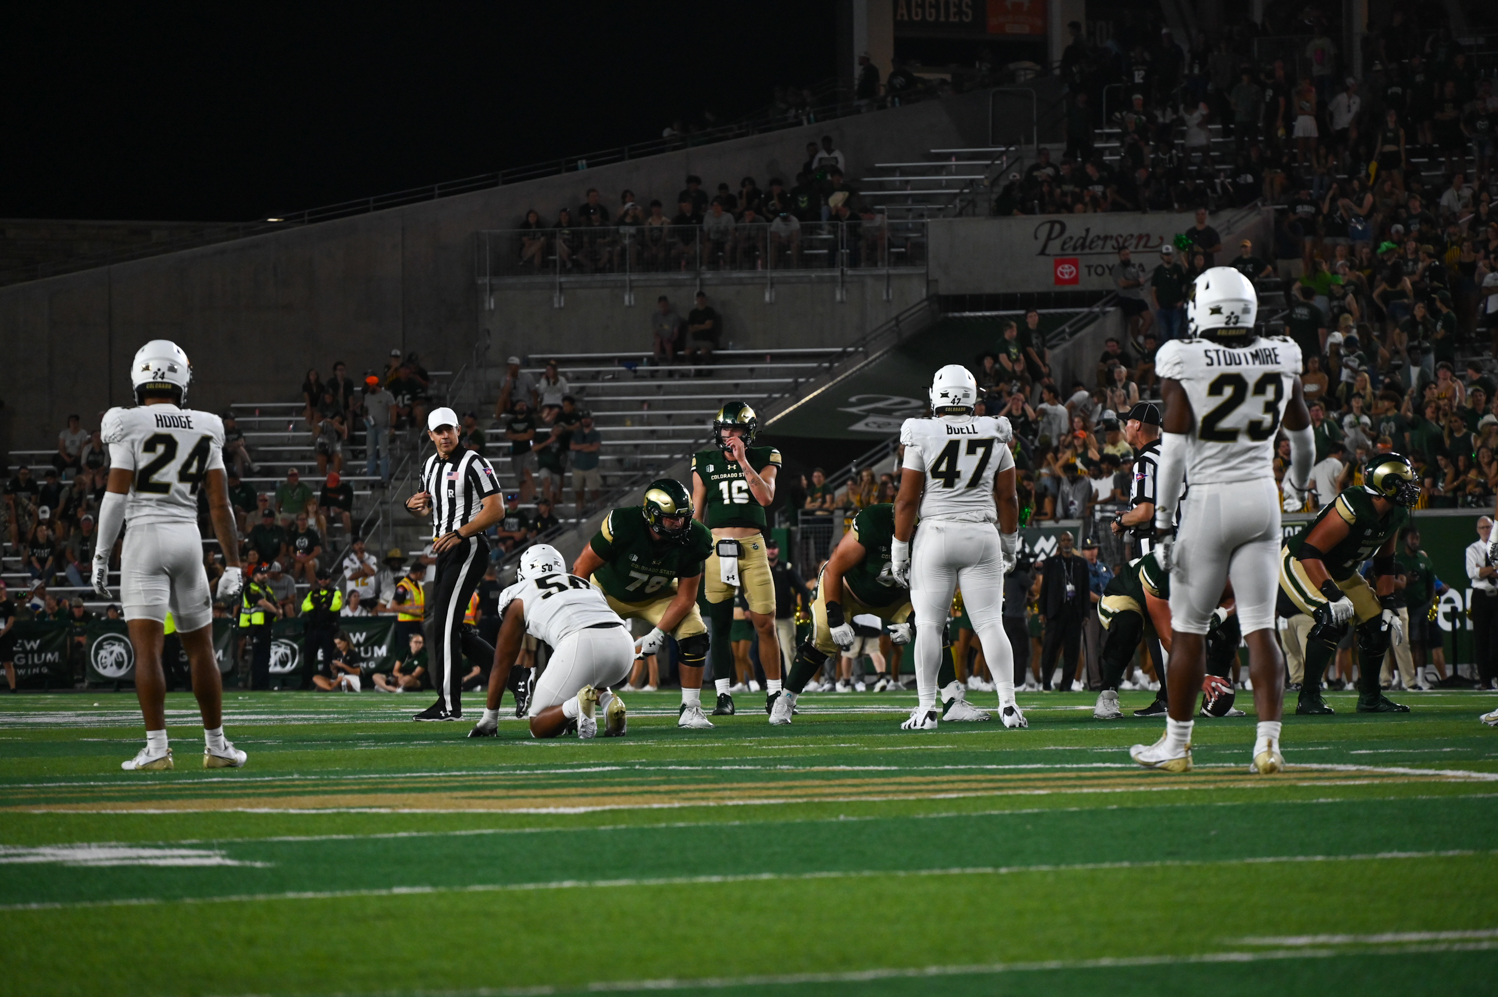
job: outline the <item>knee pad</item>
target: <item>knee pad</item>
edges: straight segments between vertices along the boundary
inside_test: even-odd
[[[684,663],[691,667],[698,667],[702,661],[706,658],[710,642],[707,633],[701,633],[678,641],[678,646]]]
[[[1307,644],[1319,643],[1335,651],[1343,638],[1347,635],[1348,627],[1346,623],[1339,624],[1332,622],[1324,607],[1318,607],[1313,615],[1314,623],[1307,635]]]
[[[1375,618],[1357,626],[1356,635],[1359,650],[1370,662],[1381,658],[1388,652],[1391,642],[1390,630],[1381,618]]]

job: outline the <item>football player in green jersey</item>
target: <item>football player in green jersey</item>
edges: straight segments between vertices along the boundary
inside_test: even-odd
[[[1279,614],[1287,618],[1301,612],[1317,619],[1307,641],[1304,681],[1295,713],[1305,715],[1323,715],[1335,712],[1322,700],[1321,677],[1349,623],[1355,624],[1360,663],[1358,712],[1407,712],[1409,708],[1390,701],[1380,690],[1381,664],[1391,645],[1405,640],[1394,599],[1395,552],[1398,533],[1409,521],[1408,507],[1418,499],[1420,489],[1410,461],[1405,456],[1389,453],[1375,455],[1364,467],[1362,487],[1348,487],[1311,522],[1285,543],[1281,551]],[[1376,589],[1357,572],[1371,556]]]
[[[641,507],[614,508],[575,562],[571,573],[591,580],[606,596],[609,606],[623,619],[640,618],[654,627],[637,645],[640,655],[655,654],[664,644],[668,633],[676,639],[680,657],[682,701],[678,727],[702,729],[714,726],[703,713],[700,702],[703,668],[710,641],[696,603],[704,564],[712,548],[712,538],[706,527],[692,518],[693,506],[685,486],[673,479],[657,479],[647,488]]]
[[[752,447],[759,420],[751,407],[742,401],[728,401],[721,407],[713,422],[714,446],[696,453],[693,458],[693,505],[696,518],[710,529],[715,545],[705,567],[704,588],[708,618],[713,630],[711,652],[717,698],[713,715],[734,714],[734,706],[730,690],[733,675],[732,654],[728,635],[733,623],[733,599],[741,589],[749,607],[748,618],[758,635],[760,663],[767,681],[767,712],[771,712],[782,687],[780,650],[775,625],[775,590],[766,550],[767,508],[773,503],[781,455],[774,447]]]

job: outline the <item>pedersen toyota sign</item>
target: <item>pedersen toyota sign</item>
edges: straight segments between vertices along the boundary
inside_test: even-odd
[[[930,271],[940,294],[978,294],[1052,290],[1115,290],[1114,273],[1120,248],[1130,249],[1133,262],[1151,269],[1160,262],[1159,249],[1196,224],[1192,213],[1151,213],[1118,212],[1098,214],[934,219],[930,221]],[[1238,243],[1246,237],[1255,241],[1254,254],[1267,259],[1270,249],[1267,240],[1272,230],[1272,216],[1263,211],[1235,211],[1210,216],[1207,223],[1218,231],[1223,247],[1215,262],[1223,264],[1238,254]]]

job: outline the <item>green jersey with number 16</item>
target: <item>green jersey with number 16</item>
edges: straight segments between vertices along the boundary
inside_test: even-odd
[[[1194,429],[1186,435],[1184,474],[1191,485],[1259,480],[1273,477],[1274,442],[1301,366],[1301,350],[1293,340],[1283,337],[1261,337],[1240,348],[1230,348],[1206,339],[1173,340],[1160,347],[1156,357],[1156,375],[1177,381],[1187,393],[1195,419]]]
[[[715,448],[697,452],[693,458],[693,470],[703,481],[706,491],[706,523],[709,529],[723,527],[741,527],[764,530],[767,525],[765,511],[753,495],[738,463],[731,461],[723,451]],[[748,447],[745,452],[746,460],[757,473],[768,467],[780,468],[782,462],[780,452],[775,447]]]
[[[655,539],[639,505],[613,509],[589,544],[604,562],[593,574],[593,579],[606,594],[622,602],[633,604],[651,602],[673,594],[677,578],[701,575],[705,561],[712,551],[714,542],[709,530],[699,522],[691,521],[686,539]]]

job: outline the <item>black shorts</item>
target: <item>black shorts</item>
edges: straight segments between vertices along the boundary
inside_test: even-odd
[[[1119,299],[1119,306],[1126,318],[1131,318],[1134,316],[1145,313],[1148,309],[1147,303],[1143,299],[1124,298]]]
[[[14,632],[0,638],[0,662],[12,662],[13,658],[16,639]]]
[[[1418,644],[1426,647],[1431,644],[1433,633],[1435,644],[1443,643],[1440,633],[1439,624],[1428,620],[1430,602],[1428,601],[1417,606],[1407,606],[1408,624],[1406,639],[1411,645]]]

